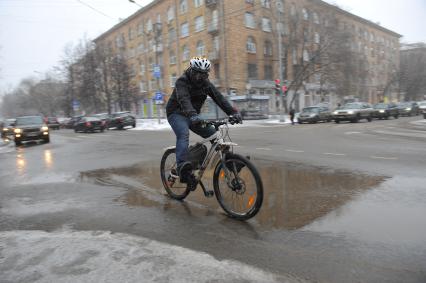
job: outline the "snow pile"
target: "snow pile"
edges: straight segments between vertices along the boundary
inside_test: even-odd
[[[61,231],[49,233],[42,231],[6,231],[0,233],[0,241],[2,248],[2,254],[0,261],[1,281],[8,282],[134,282],[280,282],[302,282],[290,277],[286,278],[280,277],[257,268],[239,262],[227,260],[218,260],[208,254],[144,238],[125,234],[100,231]]]

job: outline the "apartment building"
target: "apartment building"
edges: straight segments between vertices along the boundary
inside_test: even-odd
[[[355,54],[361,54],[364,59],[364,81],[353,75],[349,79],[351,84],[359,86],[350,88],[351,92],[338,94],[337,88],[331,85],[321,85],[319,74],[313,74],[303,81],[303,87],[296,90],[289,90],[287,102],[294,96],[294,102],[299,108],[322,101],[336,103],[345,98],[351,98],[375,102],[381,99],[387,83],[399,64],[399,34],[319,0],[285,0],[281,2],[266,0],[155,0],[95,39],[95,43],[108,45],[113,52],[122,54],[126,58],[131,70],[133,81],[139,88],[141,100],[152,106],[152,98],[158,90],[165,94],[165,101],[171,93],[176,80],[188,66],[190,57],[203,55],[212,61],[212,70],[210,79],[222,93],[241,98],[243,107],[250,107],[250,98],[266,102],[266,111],[273,113],[278,111],[279,102],[274,92],[274,79],[279,78],[289,84],[295,80],[303,62],[309,62],[322,40],[320,30],[322,26],[336,25],[336,29],[347,31],[351,36],[349,41],[341,48],[346,48]],[[281,38],[281,56],[278,56],[279,38]],[[330,17],[335,18],[334,22],[330,22]]]

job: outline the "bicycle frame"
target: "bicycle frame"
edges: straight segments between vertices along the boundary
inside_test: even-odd
[[[206,197],[207,196],[213,196],[213,191],[207,190],[201,180],[204,173],[207,168],[215,156],[219,155],[222,164],[225,164],[225,159],[227,151],[233,146],[237,146],[238,144],[231,142],[225,141],[224,139],[226,135],[222,134],[225,130],[228,131],[228,119],[212,122],[216,129],[216,133],[211,136],[204,139],[195,143],[195,145],[209,143],[213,140],[213,142],[196,175],[197,183],[199,183],[201,186]],[[227,166],[223,166],[225,173],[225,179],[229,186],[231,186],[230,181],[231,183],[230,173]],[[165,148],[168,149],[175,148],[175,146]]]

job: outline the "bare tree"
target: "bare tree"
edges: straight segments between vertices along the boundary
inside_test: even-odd
[[[415,48],[410,50],[402,51],[401,54],[400,72],[398,73],[397,78],[399,81],[400,90],[404,96],[403,99],[407,101],[424,99],[425,92],[426,86],[426,47],[421,48]]]
[[[110,84],[111,82],[113,92],[116,94],[116,101],[118,105],[121,110],[131,110],[131,104],[134,100],[137,92],[137,88],[131,81],[131,76],[130,69],[123,55],[119,54],[112,59],[111,64],[111,77]]]

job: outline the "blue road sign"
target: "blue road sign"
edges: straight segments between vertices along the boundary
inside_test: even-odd
[[[161,70],[159,65],[155,65],[154,68],[153,76],[156,78],[160,78],[161,76]]]

